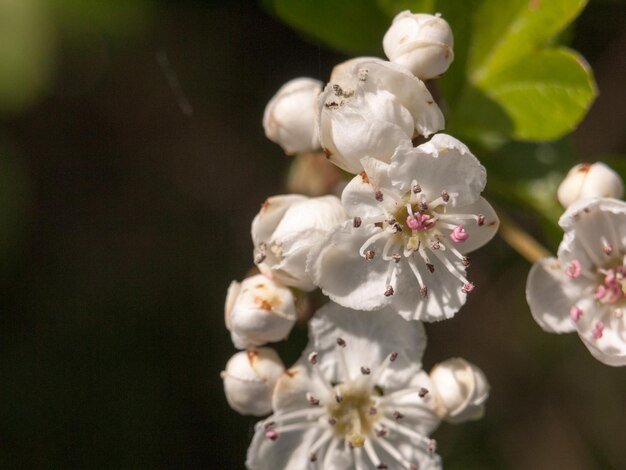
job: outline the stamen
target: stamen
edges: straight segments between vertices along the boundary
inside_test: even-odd
[[[481,214],[478,216],[477,222],[478,226],[483,226],[485,222],[485,216]]]
[[[456,243],[460,243],[465,241],[469,238],[469,234],[464,229],[463,225],[457,225],[454,229],[450,235],[451,240]]]
[[[305,396],[306,396],[307,401],[313,406],[319,406],[320,404],[320,400],[316,398],[309,392],[307,392]]]
[[[603,337],[604,323],[600,321],[598,322],[597,322],[592,333],[592,337],[596,340],[598,340]]]
[[[381,190],[377,190],[375,193],[375,199],[380,202],[382,202],[384,198],[383,194]]]
[[[361,366],[360,370],[363,375],[369,375],[371,373],[371,369],[365,366]]]
[[[391,429],[400,433],[411,439],[423,448],[427,450],[431,449],[433,445],[432,442],[433,440],[418,432],[413,429],[398,422],[385,417],[381,418],[382,423]]]
[[[463,285],[462,289],[461,289],[463,293],[467,294],[471,292],[475,289],[475,285],[471,282],[467,282],[467,283]]]
[[[452,275],[456,277],[460,281],[461,281],[465,289],[465,286],[473,288],[473,284],[468,281],[461,273],[451,262],[446,256],[445,254],[437,250],[431,250],[436,256],[445,266]]]
[[[421,192],[422,191],[421,186],[415,181],[417,180],[413,180],[412,185],[412,192],[415,194],[417,194]]]
[[[317,451],[330,440],[333,436],[333,431],[328,429],[314,442],[309,451],[309,462],[317,462]]]
[[[583,310],[579,307],[575,305],[573,305],[570,310],[569,314],[571,319],[575,322],[576,322],[581,318],[583,314]]]
[[[365,442],[365,451],[368,457],[374,465],[375,465],[377,469],[387,469],[388,467],[383,463],[382,463],[372,445],[370,441],[369,440]]]
[[[365,252],[365,256],[364,256],[367,261],[372,260],[375,256],[375,252],[371,250],[369,250]]]
[[[579,260],[575,259],[570,262],[565,271],[568,276],[574,279],[578,278],[581,274],[581,265]]]
[[[414,275],[417,280],[420,290],[425,288],[425,284],[424,283],[421,275],[413,257],[410,257],[406,259],[408,263],[410,268]]]
[[[313,365],[317,364],[318,360],[318,353],[314,351],[308,355],[308,359],[311,364]]]
[[[406,460],[404,458],[401,453],[386,440],[381,438],[376,441],[380,446],[398,462],[404,467],[410,470],[412,468],[418,469],[417,467]]]
[[[360,227],[362,223],[362,219],[359,217],[354,217],[353,222],[353,227],[356,228]]]
[[[278,432],[274,431],[275,430],[270,430],[265,433],[266,438],[271,439],[269,440],[275,441],[277,440],[279,436]]]
[[[381,238],[387,237],[390,235],[385,231],[381,231],[376,233],[366,240],[363,244],[359,250],[360,255],[368,260],[367,256],[366,251],[368,247]],[[372,254],[370,259],[374,258],[373,257],[373,251],[369,250]]]
[[[394,411],[392,415],[395,420],[399,420],[405,417],[404,416],[404,415],[398,411],[396,411],[398,410]]]
[[[450,196],[447,191],[443,190],[441,193],[441,197],[445,203],[449,202]]]
[[[339,346],[343,348],[344,348],[348,345],[347,344],[343,338],[339,337],[337,337],[336,341]]]
[[[420,295],[422,298],[426,298],[428,295],[428,288],[425,286],[420,289]]]
[[[423,387],[419,389],[418,395],[420,398],[424,398],[429,392],[429,390]]]

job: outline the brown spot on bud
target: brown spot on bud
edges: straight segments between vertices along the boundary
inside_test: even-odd
[[[264,299],[260,299],[259,298],[260,302],[258,302],[260,308],[267,311],[271,311],[272,310],[272,306],[268,300]]]
[[[361,178],[363,183],[369,184],[369,178],[366,172],[364,171],[363,171],[359,173],[359,175]]]
[[[330,159],[332,155],[332,152],[326,148],[323,148],[323,152],[326,158],[326,159]]]

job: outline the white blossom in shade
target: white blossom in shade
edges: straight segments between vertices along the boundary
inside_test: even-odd
[[[261,274],[247,278],[240,283],[233,280],[228,289],[225,310],[225,321],[227,329],[231,332],[231,338],[236,348],[243,349],[256,346],[261,346],[269,342],[274,342],[286,339],[296,320],[296,310],[294,296],[288,288],[278,285],[271,279]]]
[[[421,369],[421,360],[426,341],[422,323],[408,322],[396,315],[388,315],[383,312],[362,312],[346,309],[331,303],[322,308],[311,320],[308,346],[300,360],[279,378],[273,397],[274,414],[256,425],[256,432],[248,452],[247,465],[250,470],[300,469],[348,470],[353,469],[441,469],[440,458],[435,453],[435,442],[427,436],[438,426],[440,419],[435,410],[436,402],[429,391],[432,387],[429,377]]]
[[[254,248],[254,260],[261,272],[284,285],[299,288],[306,291],[312,291],[315,287],[305,270],[306,258],[310,249],[333,228],[345,220],[346,216],[339,199],[335,196],[325,196],[314,198],[296,195],[281,195],[268,198],[253,221],[251,231]]]
[[[403,141],[410,142],[415,135],[428,136],[444,128],[443,115],[423,82],[402,67],[382,60],[354,60],[350,73],[343,72],[339,74],[341,78],[339,83],[329,83],[319,98],[319,110],[318,123],[322,147],[330,161],[346,171],[355,174],[363,170],[361,162],[362,157],[370,157],[389,162],[398,144]]]
[[[466,268],[470,264],[466,254],[478,248],[491,239],[497,230],[499,221],[490,204],[480,196],[486,181],[486,171],[465,145],[448,135],[439,134],[415,149],[410,144],[398,147],[390,164],[367,158],[363,159],[364,172],[354,177],[342,193],[342,202],[350,220],[339,226],[311,251],[307,263],[307,268],[312,278],[333,301],[346,307],[362,310],[374,310],[389,305],[406,319],[434,321],[452,317],[465,302],[466,294],[475,288],[466,277]]]
[[[263,126],[267,137],[282,147],[286,154],[291,154],[316,150],[320,148],[316,122],[317,110],[317,99],[322,89],[322,82],[311,78],[302,77],[291,80],[281,87],[268,103],[265,109],[263,117]]]
[[[236,411],[244,415],[264,416],[271,412],[271,399],[274,388],[278,379],[284,371],[284,366],[280,358],[273,349],[264,347],[245,351],[240,351],[230,358],[225,369],[221,374],[223,381],[225,395],[230,406]]]
[[[548,257],[534,264],[527,279],[526,295],[533,317],[545,331],[556,333],[576,332],[595,358],[610,366],[626,366],[626,248],[626,203],[615,199],[592,198],[574,202],[558,221],[565,233],[558,250],[557,258]]]
[[[568,173],[565,178],[559,186],[557,192],[557,197],[562,206],[566,208],[576,200],[594,197],[604,197],[622,199],[624,192],[624,187],[622,179],[617,173],[602,162],[591,164],[585,163],[574,166]]]
[[[453,60],[453,36],[450,26],[440,15],[420,14],[414,14],[407,10],[397,14],[383,39],[383,46],[385,53],[391,62],[404,66],[417,77],[423,80],[439,77],[446,71]]]
[[[457,423],[481,418],[484,414],[484,405],[489,395],[489,385],[483,372],[475,365],[461,358],[453,358],[439,363],[431,370],[430,375],[434,388],[433,393],[438,402],[440,415],[448,422]]]

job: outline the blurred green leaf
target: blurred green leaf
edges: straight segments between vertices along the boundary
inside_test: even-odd
[[[503,68],[498,72],[485,76],[479,86],[491,100],[501,106],[512,121],[513,137],[522,140],[538,141],[555,139],[571,131],[582,119],[596,95],[596,89],[591,70],[582,57],[573,51],[563,48],[549,48],[535,53],[529,58]],[[474,108],[477,113],[481,110]]]
[[[494,0],[482,0],[473,17],[473,35],[469,51],[466,69],[469,85],[482,90],[486,99],[481,102],[472,102],[472,108],[478,115],[486,109],[501,108],[512,122],[504,128],[500,125],[491,128],[515,139],[537,141],[555,139],[573,130],[584,116],[597,93],[591,70],[582,57],[568,49],[548,47],[549,42],[575,18],[586,4],[586,0],[516,0],[505,2]]]
[[[382,50],[382,38],[390,22],[389,18],[379,7],[375,0],[363,0],[356,2],[349,0],[263,0],[264,6],[289,25],[311,37],[320,40],[334,48],[355,54],[378,52]]]
[[[54,44],[55,40],[49,15],[44,3],[40,0],[1,0],[0,5],[0,114],[10,114],[19,112],[31,105],[46,91],[51,84],[56,57]]]

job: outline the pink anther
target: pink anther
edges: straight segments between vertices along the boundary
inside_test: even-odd
[[[581,318],[583,314],[583,310],[579,307],[575,305],[573,305],[570,310],[570,318],[575,322],[576,322]]]
[[[568,276],[574,279],[578,278],[581,274],[582,269],[579,260],[574,259],[570,262],[565,271]]]
[[[469,234],[464,229],[463,225],[457,225],[453,230],[450,236],[453,242],[458,243],[459,243],[463,242],[469,238]]]
[[[602,322],[597,322],[592,333],[592,337],[596,340],[600,339],[603,335],[604,325]]]
[[[434,225],[435,221],[432,216],[420,213],[416,213],[416,214],[408,216],[406,220],[406,225],[412,230],[416,230],[420,231],[427,230],[431,229]]]

